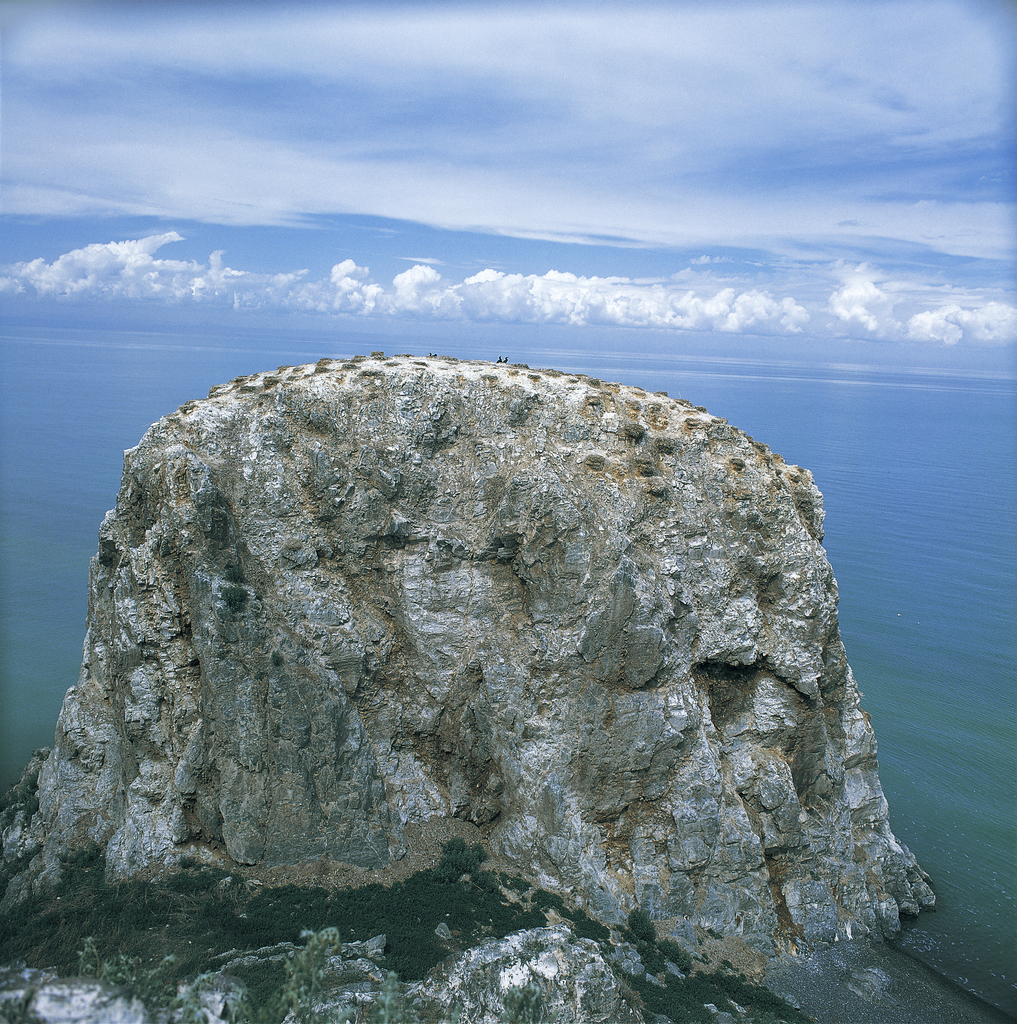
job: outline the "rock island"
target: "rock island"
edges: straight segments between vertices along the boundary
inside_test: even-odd
[[[59,852],[98,842],[112,879],[189,859],[269,866],[321,860],[379,869],[405,856],[410,827],[441,817],[474,823],[492,853],[611,925],[639,908],[651,918],[736,937],[767,953],[899,928],[899,918],[935,904],[927,876],[890,830],[873,735],[838,631],[836,582],[822,545],[824,510],[812,476],[700,406],[615,383],[521,365],[375,354],[239,377],[158,421],[126,456],[116,508],[105,517],[90,571],[88,624],[80,677],[64,699],[53,750],[42,764],[31,834],[7,839],[37,853],[8,887],[3,909],[59,874]]]

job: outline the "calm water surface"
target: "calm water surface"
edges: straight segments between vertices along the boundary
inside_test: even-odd
[[[826,545],[840,588],[840,620],[848,654],[879,740],[880,775],[890,803],[892,828],[934,878],[940,909],[906,928],[900,944],[981,996],[1017,1014],[1017,832],[1014,796],[1017,773],[1015,581],[1017,577],[1017,393],[1012,375],[898,372],[868,367],[693,359],[647,352],[613,357],[566,349],[540,350],[511,350],[512,360],[576,370],[685,397],[710,409],[813,473],[826,501]],[[62,696],[78,675],[86,611],[87,573],[101,517],[115,504],[124,449],[135,445],[151,421],[233,376],[281,365],[377,349],[426,351],[429,343],[377,338],[218,339],[188,334],[9,329],[0,343],[0,584],[0,786],[10,785],[33,748],[50,744]],[[480,342],[451,354],[494,358]]]

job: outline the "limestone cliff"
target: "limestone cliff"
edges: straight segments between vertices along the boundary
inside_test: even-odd
[[[238,378],[157,422],[126,456],[117,507],[104,519],[90,574],[89,613],[81,677],[65,698],[53,751],[42,768],[33,841],[46,843],[31,871],[53,873],[59,848],[99,840],[117,876],[211,848],[247,865],[325,858],[378,867],[402,855],[405,825],[439,815],[460,816],[481,826],[493,851],[551,888],[570,889],[600,918],[615,922],[637,905],[658,919],[683,918],[762,947],[898,928],[898,916],[934,903],[925,875],[889,829],[872,733],[838,633],[836,584],[821,544],[824,511],[812,477],[705,410],[660,394],[551,370],[379,354]]]

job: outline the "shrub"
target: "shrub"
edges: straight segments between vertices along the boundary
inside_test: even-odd
[[[629,930],[634,934],[636,938],[645,942],[652,943],[656,941],[656,932],[654,924],[646,912],[638,908],[629,913],[628,924]]]
[[[327,1018],[315,1010],[314,1005],[322,995],[325,958],[340,946],[339,931],[335,928],[326,928],[316,932],[306,931],[301,935],[306,941],[305,948],[298,951],[286,965],[286,980],[277,998],[281,1021],[291,1012],[299,1024],[324,1024]],[[341,1020],[349,1021],[351,1014],[344,1014]]]
[[[533,895],[531,901],[532,905],[542,910],[550,908],[554,909],[562,916],[570,915],[565,906],[563,898],[559,894],[550,892],[543,890],[536,890]]]
[[[220,928],[231,944],[270,945],[280,941],[298,941],[304,928],[320,929],[335,921],[338,915],[333,912],[329,891],[321,886],[304,887],[289,884],[275,887],[266,887],[250,898],[245,907],[246,917],[238,917],[225,907]]]
[[[434,876],[439,882],[450,883],[456,882],[465,874],[471,874],[477,866],[486,859],[486,853],[480,843],[468,848],[463,838],[455,837],[444,844],[442,852],[442,859],[434,870]]]
[[[497,877],[493,871],[475,871],[471,872],[471,880],[472,884],[484,892],[494,895],[500,895],[500,888]]]
[[[539,984],[532,980],[525,986],[517,986],[510,989],[506,995],[504,1002],[507,1020],[513,1024],[537,1024],[542,1020],[543,1006],[543,995]]]
[[[188,870],[182,870],[169,877],[164,884],[173,892],[183,895],[194,895],[207,892],[215,887],[223,879],[229,877],[228,873],[221,869],[215,868],[196,869],[192,867]]]
[[[602,945],[610,941],[610,929],[581,910],[570,913],[574,932],[577,936],[591,939]]]
[[[248,594],[245,588],[241,586],[231,585],[223,590],[223,595],[228,608],[233,612],[238,612],[243,609],[248,599]]]
[[[4,795],[0,797],[0,830],[7,828],[13,823],[18,813],[23,810],[27,823],[38,809],[39,804],[38,795],[38,771],[24,777]]]
[[[762,987],[750,985],[743,976],[717,971],[709,974],[703,973],[694,974],[683,980],[665,974],[664,985],[656,984],[646,978],[630,977],[626,979],[627,983],[638,992],[644,1005],[644,1016],[663,1014],[677,1024],[689,1022],[711,1023],[714,1018],[706,1008],[706,1004],[725,1007],[730,999],[747,1008],[752,1020],[796,1024],[809,1024],[810,1019],[779,997]]]
[[[59,858],[62,866],[60,881],[55,888],[56,895],[61,896],[73,891],[84,890],[93,890],[104,886],[105,872],[105,857],[102,848],[94,841],[86,846],[61,853]]]
[[[418,1019],[415,1013],[407,1006],[398,986],[398,974],[393,971],[389,971],[375,1005],[372,1017],[372,1024],[414,1024]]]
[[[512,890],[521,895],[527,892],[531,887],[529,882],[517,875],[510,875],[504,872],[499,872],[498,877],[502,886]]]
[[[7,998],[2,1002],[3,1014],[0,1019],[8,1024],[45,1024],[29,1007],[38,989],[27,987],[20,998]]]
[[[235,1017],[238,1024],[270,1024],[278,1024],[270,1018],[277,1016],[278,1004],[277,996],[285,983],[287,975],[283,962],[269,960],[254,964],[239,966],[231,969],[231,973],[240,979],[246,987],[240,1014]]]
[[[96,978],[127,989],[141,1000],[150,1011],[171,1002],[175,994],[174,972],[175,956],[167,955],[160,961],[145,961],[139,957],[128,957],[122,953],[109,960],[102,960],[99,956],[94,937],[87,937],[79,954],[78,967],[79,976]]]
[[[665,957],[677,966],[683,974],[688,974],[692,968],[692,960],[690,954],[676,941],[669,939],[662,939],[657,942],[658,947]]]
[[[227,564],[224,575],[227,581],[234,584],[242,584],[245,579],[242,567],[238,564]]]

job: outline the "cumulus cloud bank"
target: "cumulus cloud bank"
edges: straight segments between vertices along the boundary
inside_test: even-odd
[[[1017,308],[993,300],[970,309],[955,302],[941,303],[935,308],[914,313],[905,319],[894,316],[895,307],[904,303],[914,304],[917,293],[928,290],[926,286],[894,279],[866,263],[854,265],[839,261],[833,267],[834,276],[842,282],[830,296],[826,309],[849,328],[862,328],[866,334],[881,339],[941,342],[950,346],[962,341],[983,345],[1003,345],[1017,341]]]
[[[369,270],[348,259],[334,266],[328,278],[309,282],[306,271],[263,276],[222,266],[222,252],[213,253],[207,264],[158,258],[153,254],[166,243],[183,240],[175,231],[134,241],[93,244],[66,254],[49,264],[40,259],[7,267],[0,281],[0,290],[62,298],[92,296],[118,298],[231,303],[236,308],[284,308],[321,313],[402,316],[523,323],[590,324],[738,333],[799,333],[810,318],[807,310],[790,298],[777,298],[756,288],[739,292],[730,286],[706,297],[672,282],[645,283],[622,277],[583,277],[551,270],[542,277],[485,270],[459,283],[447,283],[432,266],[418,264],[395,276],[388,289],[370,280]]]
[[[286,294],[306,272],[274,275],[255,275],[222,266],[222,251],[212,252],[208,263],[154,258],[153,254],[166,243],[184,240],[176,231],[135,240],[91,244],[63,255],[48,265],[42,258],[5,267],[6,275],[0,277],[0,291],[22,293],[28,285],[39,295],[59,298],[97,296],[111,298],[182,300],[200,300],[238,294],[239,287],[254,287],[268,299]]]
[[[175,231],[136,240],[89,245],[65,254],[49,264],[42,258],[1,268],[0,291],[60,299],[93,298],[229,304],[238,309],[280,309],[336,315],[382,316],[514,323],[623,326],[670,330],[776,335],[801,334],[807,325],[816,334],[832,333],[821,321],[825,311],[842,332],[862,337],[944,343],[1005,344],[1017,341],[1017,308],[997,302],[963,305],[955,299],[898,319],[893,310],[903,302],[912,306],[923,286],[892,280],[867,264],[836,263],[825,272],[839,282],[824,308],[812,311],[791,296],[777,297],[759,288],[703,278],[695,290],[675,278],[645,281],[622,277],[585,277],[553,270],[538,276],[486,269],[457,283],[445,280],[434,267],[420,262],[394,277],[389,287],[371,280],[369,270],[348,259],[333,266],[328,277],[313,281],[306,270],[268,275],[224,267],[221,252],[212,252],[207,263],[159,258],[156,254],[163,245],[183,239]]]
[[[955,304],[949,304],[932,311],[927,311],[911,316],[906,325],[909,338],[925,341],[941,341],[951,346],[966,336],[973,341],[985,344],[1003,344],[1017,340],[1017,308],[996,302],[989,302],[983,307],[973,310],[966,310]]]
[[[394,278],[391,300],[396,312],[418,312],[465,319],[533,323],[596,324],[686,330],[765,333],[798,333],[809,319],[809,313],[791,298],[775,299],[767,293],[751,290],[739,294],[731,287],[707,298],[673,284],[637,282],[624,277],[583,277],[551,270],[543,276],[513,274],[487,269],[457,284],[446,284],[432,267],[416,266]]]

